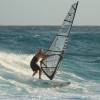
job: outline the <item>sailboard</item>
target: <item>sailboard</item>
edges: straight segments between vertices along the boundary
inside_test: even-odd
[[[64,19],[60,29],[53,41],[51,45],[47,51],[46,54],[48,55],[52,55],[48,57],[46,57],[48,58],[44,60],[42,64],[41,68],[45,75],[51,80],[53,79],[56,73],[58,68],[59,68],[59,65],[62,60],[64,51],[64,48],[67,47],[69,36],[72,26],[76,12],[78,4],[78,2],[77,2],[73,4],[72,5],[69,11],[65,17],[65,19]]]
[[[53,87],[54,88],[59,87],[57,88],[68,86],[72,83],[70,82],[68,82],[60,80],[46,80],[38,79],[34,79],[33,82],[34,85],[37,86],[41,87],[41,86],[46,88],[50,87],[49,88]]]

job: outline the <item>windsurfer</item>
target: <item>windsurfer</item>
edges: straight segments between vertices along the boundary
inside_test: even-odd
[[[31,68],[33,72],[33,76],[32,74],[33,77],[39,70],[39,79],[41,79],[41,71],[42,73],[41,69],[41,65],[43,60],[46,59],[46,54],[42,51],[44,50],[40,49],[38,51],[32,59],[30,63]]]

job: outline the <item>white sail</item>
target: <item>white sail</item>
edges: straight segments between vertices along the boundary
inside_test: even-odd
[[[63,50],[68,41],[68,37],[72,26],[76,11],[78,5],[78,1],[77,3],[74,3],[71,7],[68,13],[63,22],[60,30],[56,36],[47,52],[48,55],[52,55],[49,57],[43,62],[42,67],[43,72],[47,75],[48,78],[52,80],[55,74],[59,64],[62,58],[63,52]]]

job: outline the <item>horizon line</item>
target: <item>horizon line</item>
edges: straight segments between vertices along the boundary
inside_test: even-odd
[[[0,25],[1,26],[62,26],[60,25]],[[100,25],[72,25],[75,26],[95,26],[99,27]]]

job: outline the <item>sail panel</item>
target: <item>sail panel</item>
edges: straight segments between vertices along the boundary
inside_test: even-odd
[[[50,48],[48,49],[51,50],[58,51],[62,51],[62,49],[63,49],[66,38],[65,36],[56,36],[54,41]]]

